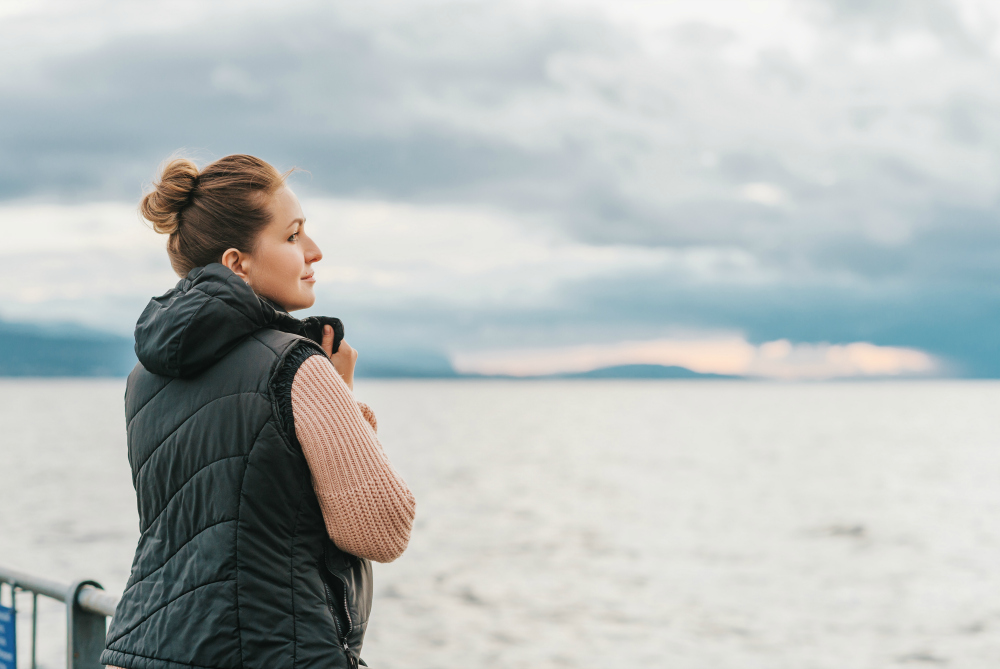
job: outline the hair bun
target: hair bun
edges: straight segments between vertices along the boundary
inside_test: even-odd
[[[162,234],[174,234],[180,225],[179,213],[190,201],[190,197],[198,182],[199,170],[192,161],[182,158],[170,160],[163,168],[159,180],[154,183],[154,190],[143,197],[140,207],[140,214],[152,224],[155,231]]]

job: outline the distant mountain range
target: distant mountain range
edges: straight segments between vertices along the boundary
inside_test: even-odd
[[[63,377],[126,376],[136,363],[131,339],[82,327],[74,324],[40,325],[0,322],[0,376],[13,377]]]
[[[86,328],[75,324],[40,325],[0,321],[0,377],[125,377],[137,363],[131,338]],[[365,351],[359,358],[356,375],[365,378],[480,379],[493,378],[521,378],[525,377],[492,376],[457,373],[447,358],[438,352],[412,351]],[[701,374],[682,367],[638,364],[608,367],[584,372],[528,377],[532,379],[720,379],[739,378],[713,374]]]
[[[701,373],[679,366],[668,366],[652,364],[632,364],[606,367],[583,372],[557,375],[557,378],[602,379],[735,379],[743,377],[706,373]]]
[[[532,376],[480,375],[472,374],[460,375],[455,373],[455,378],[477,378],[534,380],[557,379],[698,379],[712,380],[739,379],[745,377],[701,373],[682,367],[651,364],[632,364],[606,367],[580,372]]]

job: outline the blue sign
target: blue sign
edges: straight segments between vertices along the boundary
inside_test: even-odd
[[[10,607],[0,606],[0,669],[16,669],[16,618],[15,611]]]

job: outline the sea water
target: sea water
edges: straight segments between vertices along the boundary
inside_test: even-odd
[[[943,381],[808,384],[696,381],[601,381],[551,382],[358,380],[357,395],[376,409],[382,444],[417,496],[417,519],[408,551],[395,563],[375,566],[375,601],[363,656],[372,667],[406,669],[505,667],[663,667],[693,669],[840,669],[946,665],[971,669],[1000,667],[1000,383]],[[84,576],[120,592],[128,576],[139,525],[124,442],[123,380],[2,380],[0,389],[0,564],[67,582]],[[40,605],[41,666],[64,667],[62,605]],[[21,596],[22,663],[27,661],[29,597]]]

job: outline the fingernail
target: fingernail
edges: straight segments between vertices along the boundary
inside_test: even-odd
[[[332,331],[332,327],[329,325],[325,325],[324,328],[324,332],[328,334]]]

